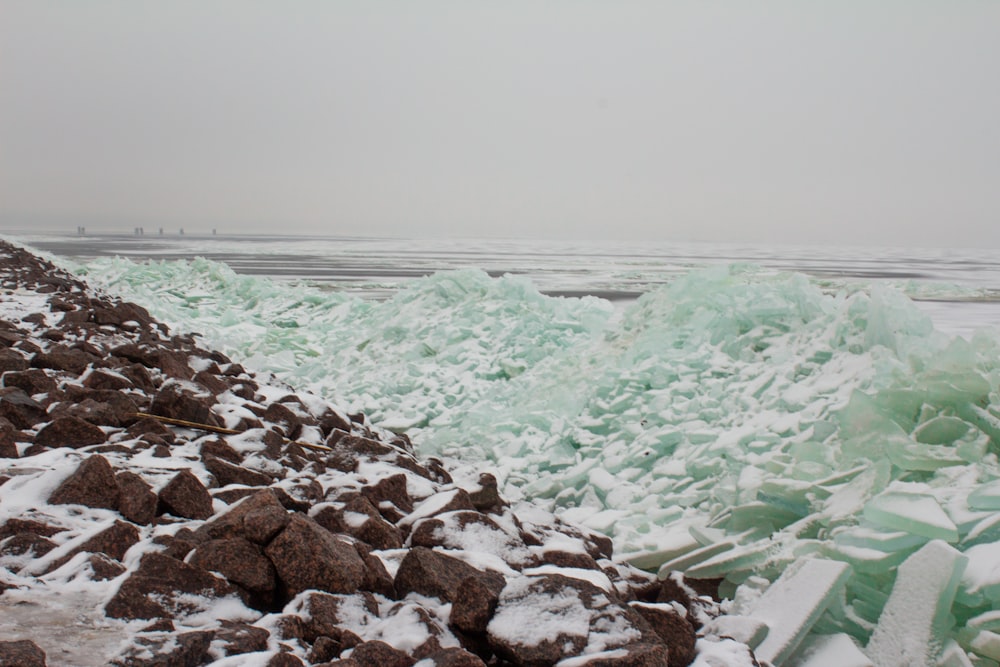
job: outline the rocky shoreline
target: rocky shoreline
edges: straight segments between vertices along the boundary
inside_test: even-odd
[[[85,591],[116,643],[89,663],[125,666],[216,665],[383,667],[505,665],[620,666],[757,665],[749,648],[723,634],[723,607],[711,597],[713,582],[692,582],[674,574],[664,580],[614,560],[610,539],[563,522],[529,503],[512,506],[499,495],[495,478],[485,470],[476,480],[453,479],[439,460],[421,460],[410,441],[304,392],[296,392],[199,346],[194,335],[174,335],[140,306],[107,297],[20,248],[0,242],[0,629],[30,599]],[[55,623],[0,637],[0,665],[83,665],[72,629]]]

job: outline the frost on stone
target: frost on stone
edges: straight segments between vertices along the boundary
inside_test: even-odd
[[[422,452],[493,470],[511,501],[528,498],[615,539],[616,555],[666,575],[673,570],[725,577],[721,589],[731,597],[753,576],[775,582],[790,564],[804,558],[835,560],[851,566],[843,603],[822,612],[810,635],[846,635],[865,646],[877,626],[898,567],[931,540],[943,540],[970,557],[969,573],[956,592],[954,641],[970,621],[996,608],[994,579],[981,555],[1000,540],[1000,338],[990,333],[955,339],[934,330],[930,319],[901,293],[889,287],[844,286],[832,291],[824,281],[747,266],[713,267],[673,279],[618,311],[606,300],[544,297],[526,280],[469,270],[436,274],[413,282],[383,301],[363,301],[332,290],[242,276],[212,261],[134,263],[121,259],[101,259],[84,268],[88,281],[145,304],[153,314],[177,329],[202,332],[205,342],[243,363],[367,415],[377,424],[406,431]],[[948,646],[980,659],[990,645],[985,636]]]
[[[955,549],[940,540],[934,540],[923,547],[899,566],[894,586],[865,651],[877,667],[912,667],[920,665],[934,665],[943,648],[954,621],[950,614],[952,603],[968,559]]]

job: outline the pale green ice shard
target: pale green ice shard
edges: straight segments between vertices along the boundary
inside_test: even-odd
[[[970,508],[981,510],[1000,510],[1000,480],[993,480],[974,489],[968,496],[968,503]]]
[[[925,494],[889,490],[875,497],[866,505],[863,513],[865,518],[875,524],[886,528],[905,531],[932,539],[939,539],[953,543],[959,540],[958,529],[933,497]]]
[[[933,667],[942,651],[950,624],[950,610],[955,594],[968,560],[965,556],[941,540],[933,540],[912,555],[899,566],[893,589],[866,648],[866,653],[877,667]]]
[[[793,563],[760,597],[747,614],[766,623],[769,628],[768,634],[755,651],[757,658],[779,667],[789,658],[825,610],[843,596],[845,584],[852,570],[846,563],[821,559],[802,559]]]

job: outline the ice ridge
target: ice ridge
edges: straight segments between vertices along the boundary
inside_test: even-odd
[[[426,453],[493,463],[508,492],[545,500],[562,515],[614,536],[619,550],[646,568],[683,569],[692,577],[724,577],[723,591],[733,597],[748,579],[772,581],[804,557],[850,564],[843,603],[827,607],[811,629],[812,635],[846,635],[865,647],[879,623],[899,566],[934,539],[963,553],[1000,542],[1000,392],[1000,342],[985,331],[968,340],[944,336],[902,293],[886,288],[829,293],[803,275],[736,266],[698,270],[638,299],[621,314],[602,299],[545,298],[527,280],[467,270],[430,275],[382,302],[365,301],[314,287],[239,275],[212,261],[136,263],[107,258],[76,269],[91,282],[146,305],[160,320],[204,334],[205,342],[250,365],[361,411],[388,428],[408,432]],[[975,551],[942,622],[933,623],[933,645],[992,652],[992,631],[968,626],[1000,605],[1000,575],[991,567],[976,567]]]

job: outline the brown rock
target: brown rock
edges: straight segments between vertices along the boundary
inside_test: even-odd
[[[263,544],[271,540],[289,522],[289,514],[279,502],[271,489],[266,489],[252,493],[233,507],[200,527],[196,532],[198,538],[202,540],[238,537],[245,537],[258,544]]]
[[[340,642],[328,636],[319,636],[315,641],[308,656],[309,663],[323,663],[335,659],[344,649]]]
[[[17,447],[17,435],[18,431],[10,421],[0,416],[0,458],[18,458],[19,455]]]
[[[614,649],[644,640],[648,626],[636,612],[618,603],[610,594],[587,581],[558,575],[542,575],[510,579],[501,593],[497,609],[487,628],[489,643],[498,656],[519,665],[553,664],[565,658],[579,655],[588,643],[601,640],[606,649]],[[575,618],[587,617],[589,628],[580,634],[580,627],[567,627],[565,632],[543,638],[535,637],[526,642],[524,633],[511,633],[511,627],[520,622],[524,608],[534,609],[536,613],[549,617],[571,616]]]
[[[132,388],[134,386],[132,381],[123,375],[111,370],[94,370],[83,380],[83,385],[88,388],[98,390],[120,390]]]
[[[408,552],[397,571],[395,582],[397,596],[402,597],[409,593],[413,592],[432,597],[437,597],[447,602],[454,602],[460,584],[469,577],[483,577],[494,581],[503,579],[499,575],[480,571],[461,560],[423,547],[415,547]]]
[[[486,663],[476,655],[461,648],[453,647],[439,650],[426,656],[424,659],[430,661],[436,667],[486,667]]]
[[[77,448],[104,443],[107,439],[105,432],[98,426],[75,416],[65,416],[57,418],[39,430],[35,438],[35,444],[48,448],[59,447],[70,447]]]
[[[267,650],[270,633],[266,629],[244,623],[222,619],[220,628],[215,631],[215,640],[221,642],[221,649],[226,656],[237,655]]]
[[[128,427],[126,431],[129,437],[136,438],[154,436],[163,440],[164,442],[171,443],[175,441],[175,435],[168,427],[158,420],[151,418],[143,418]]]
[[[625,647],[626,654],[606,657],[598,657],[587,661],[587,667],[662,667],[675,664],[669,660],[672,654],[666,645],[660,644],[636,643]],[[687,666],[690,662],[685,663],[678,663]]]
[[[368,544],[358,541],[354,545],[365,566],[365,575],[360,589],[377,593],[389,598],[395,598],[395,588],[393,579],[389,574],[380,558],[372,554]]]
[[[124,580],[118,591],[105,606],[105,612],[109,617],[126,619],[171,617],[176,613],[198,609],[197,604],[191,601],[191,596],[220,597],[235,594],[235,589],[225,580],[202,569],[153,551],[144,555],[137,570]]]
[[[271,403],[263,414],[262,418],[265,422],[269,422],[278,426],[286,437],[293,440],[297,438],[301,432],[302,428],[302,421],[292,410],[282,403]]]
[[[381,641],[368,641],[360,644],[354,648],[350,658],[357,662],[360,667],[410,667],[417,661],[405,653]]]
[[[53,345],[48,351],[35,354],[30,363],[32,367],[65,371],[78,376],[82,374],[90,364],[98,362],[99,358],[87,353],[82,350],[62,345]]]
[[[167,382],[156,395],[150,408],[150,412],[156,415],[195,423],[216,425],[210,409],[215,399],[205,395],[197,396],[175,383]]]
[[[695,646],[697,639],[695,629],[688,619],[682,616],[669,604],[654,605],[642,603],[632,603],[631,607],[640,614],[669,648],[670,654],[669,667],[686,667],[693,661],[696,654]]]
[[[212,504],[212,499],[206,488],[190,470],[185,469],[174,476],[158,494],[159,502],[158,514],[168,513],[178,517],[200,520],[210,518],[214,512]]]
[[[360,614],[364,623],[372,623],[379,618],[378,602],[370,593],[364,592],[347,595],[334,594],[311,591],[304,596],[301,607],[301,612],[303,619],[301,637],[310,643],[314,643],[319,636],[331,637],[342,644],[342,649],[351,648],[361,641],[353,641],[355,635],[343,627],[349,619],[355,619]]]
[[[591,555],[584,553],[577,553],[555,550],[553,551],[544,551],[541,558],[543,563],[554,565],[560,567],[599,570],[599,566]]]
[[[122,564],[101,553],[93,553],[88,558],[88,563],[93,574],[92,579],[96,581],[103,581],[113,579],[124,573],[126,569]]]
[[[466,633],[479,634],[485,634],[487,626],[495,611],[504,582],[493,578],[475,576],[464,579],[456,589],[449,619],[449,624]]]
[[[204,664],[214,635],[214,631],[195,631],[178,634],[166,633],[136,637],[137,646],[133,647],[123,656],[112,662],[113,667],[192,667]]]
[[[4,387],[16,387],[21,389],[30,395],[49,393],[53,392],[57,389],[56,382],[41,369],[31,369],[29,370],[8,372],[4,374],[2,379]]]
[[[507,533],[487,515],[475,511],[463,510],[440,514],[434,518],[417,521],[409,539],[411,545],[431,547],[439,546],[458,549],[470,548],[469,541],[478,540],[485,544],[484,549],[501,557],[509,564],[518,568],[523,566],[531,559],[531,555],[520,537]]]
[[[116,482],[114,471],[106,459],[99,455],[92,455],[82,461],[75,472],[60,484],[49,498],[49,504],[78,504],[96,508],[118,509],[119,503],[119,489]]]
[[[18,641],[0,641],[0,667],[46,667],[46,653],[33,642],[28,640]]]
[[[18,429],[28,429],[45,420],[47,416],[44,407],[33,399],[21,389],[16,387],[0,388],[0,416],[8,420]]]
[[[264,551],[276,568],[279,579],[285,587],[288,599],[305,590],[314,589],[336,593],[353,593],[365,580],[365,565],[353,545],[331,534],[312,520],[297,514],[291,516],[289,523],[267,546]]]
[[[304,663],[298,657],[291,653],[287,652],[280,652],[272,656],[266,664],[266,667],[304,667]]]
[[[402,532],[395,526],[384,520],[369,500],[363,496],[356,496],[347,503],[343,509],[337,510],[329,505],[320,508],[313,517],[319,524],[332,532],[349,534],[377,549],[392,549],[401,548],[403,543]]]
[[[119,510],[123,517],[136,524],[147,525],[151,523],[155,516],[158,502],[157,496],[152,490],[149,484],[138,475],[129,471],[123,471],[116,474],[116,481],[120,491],[119,502]]]
[[[0,373],[4,373],[10,371],[22,371],[28,368],[28,362],[24,355],[14,350],[5,347],[0,350]]]
[[[121,521],[115,521],[112,525],[85,542],[76,549],[73,553],[85,552],[102,553],[117,561],[121,561],[127,551],[139,541],[139,531],[134,525]]]
[[[243,457],[239,452],[223,440],[217,439],[215,440],[209,440],[203,443],[201,447],[201,456],[204,457],[212,456],[229,462],[238,465],[242,463]]]
[[[236,484],[248,486],[267,486],[273,482],[272,478],[265,474],[249,469],[210,455],[205,455],[202,460],[206,468],[215,478],[219,486],[227,486],[231,484]]]
[[[413,502],[407,491],[407,479],[405,474],[397,474],[382,479],[374,485],[363,487],[361,493],[370,500],[372,505],[377,508],[385,501],[389,501],[405,515],[413,511]]]
[[[218,572],[231,582],[257,594],[269,596],[276,588],[276,573],[272,564],[263,554],[259,546],[243,538],[236,537],[223,539],[211,540],[197,546],[187,562],[207,570]]]
[[[476,510],[483,512],[500,512],[507,503],[500,497],[498,489],[498,483],[495,476],[490,473],[481,473],[479,479],[479,488],[470,492],[470,498]]]
[[[67,406],[62,410],[61,414],[78,417],[93,424],[117,427],[128,425],[136,421],[138,407],[129,395],[121,391],[113,390],[91,390],[78,399],[75,404]]]
[[[48,553],[57,546],[54,542],[44,537],[32,532],[21,532],[0,543],[0,556],[25,556],[30,555],[36,558],[44,555]]]
[[[0,539],[25,532],[29,532],[46,537],[50,537],[64,530],[62,527],[54,526],[38,521],[31,519],[24,519],[13,517],[7,520],[0,528]]]

